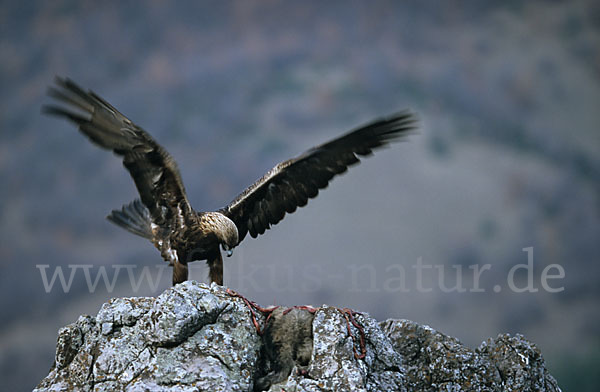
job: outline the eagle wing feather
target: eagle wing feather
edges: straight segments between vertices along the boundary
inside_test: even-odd
[[[219,211],[236,223],[240,243],[249,231],[251,237],[256,237],[283,219],[286,213],[292,213],[299,207],[306,205],[309,199],[316,197],[320,189],[326,188],[333,177],[345,172],[351,166],[360,162],[359,157],[371,156],[373,151],[394,141],[403,138],[415,128],[416,118],[411,112],[405,111],[372,122],[328,142],[310,149],[295,158],[280,163],[247,188],[228,205]]]
[[[79,130],[95,144],[103,148],[108,149],[123,157],[123,163],[130,173],[135,183],[143,203],[149,211],[153,222],[160,226],[168,226],[172,220],[170,216],[178,207],[190,212],[191,210],[176,162],[165,149],[161,146],[146,132],[131,121],[110,104],[91,91],[85,91],[71,80],[56,77],[56,87],[49,88],[49,95],[62,102],[64,106],[47,105],[43,108],[46,113],[65,117],[79,125]]]

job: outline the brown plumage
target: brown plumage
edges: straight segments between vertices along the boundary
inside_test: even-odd
[[[65,117],[77,124],[80,131],[94,143],[123,157],[123,163],[132,176],[141,198],[112,212],[107,219],[133,233],[149,239],[173,267],[173,285],[188,279],[187,263],[196,260],[208,260],[210,281],[223,285],[223,270],[220,246],[229,253],[243,240],[248,232],[254,238],[284,218],[285,213],[291,213],[317,195],[319,190],[325,188],[333,177],[346,171],[348,167],[359,162],[359,156],[371,155],[373,150],[405,136],[414,128],[415,118],[410,112],[403,112],[375,121],[319,146],[314,147],[295,158],[280,163],[245,190],[227,206],[215,212],[195,212],[188,201],[177,165],[169,153],[146,132],[128,119],[110,104],[91,91],[85,91],[69,79],[56,78],[56,87],[49,88],[49,95],[62,102],[65,106],[44,106],[46,113]]]

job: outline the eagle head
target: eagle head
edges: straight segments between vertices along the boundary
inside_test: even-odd
[[[221,246],[229,258],[233,253],[232,249],[238,245],[239,241],[238,231],[237,227],[233,221],[224,215],[218,212],[205,213],[203,217],[202,217],[216,236]]]

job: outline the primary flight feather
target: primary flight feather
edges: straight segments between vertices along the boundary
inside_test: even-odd
[[[141,198],[110,213],[109,220],[135,234],[149,239],[173,267],[173,285],[188,279],[187,263],[196,260],[207,260],[210,281],[223,285],[223,268],[220,247],[229,254],[249,234],[255,238],[280,221],[285,215],[303,206],[331,181],[333,177],[346,171],[348,167],[359,162],[359,157],[371,155],[374,150],[404,137],[415,128],[415,116],[409,112],[402,112],[372,122],[328,142],[312,148],[296,157],[280,163],[251,185],[223,209],[212,212],[197,212],[190,205],[176,163],[167,151],[146,132],[132,122],[109,103],[91,91],[85,91],[69,79],[57,78],[55,87],[50,87],[49,95],[62,102],[62,106],[44,106],[45,113],[65,117],[77,124],[80,131],[95,144],[123,157],[123,164],[131,174]]]

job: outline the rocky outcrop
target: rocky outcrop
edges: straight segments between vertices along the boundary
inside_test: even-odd
[[[35,391],[245,391],[268,389],[272,391],[515,391],[560,391],[555,380],[546,370],[543,358],[537,348],[521,336],[501,335],[485,342],[473,351],[456,340],[427,327],[405,320],[388,320],[380,323],[366,315],[343,309],[325,306],[315,309],[304,307],[263,312],[248,301],[216,285],[208,286],[189,280],[166,291],[156,298],[116,298],[103,305],[96,317],[84,316],[59,331],[55,361],[47,377],[40,382]]]

